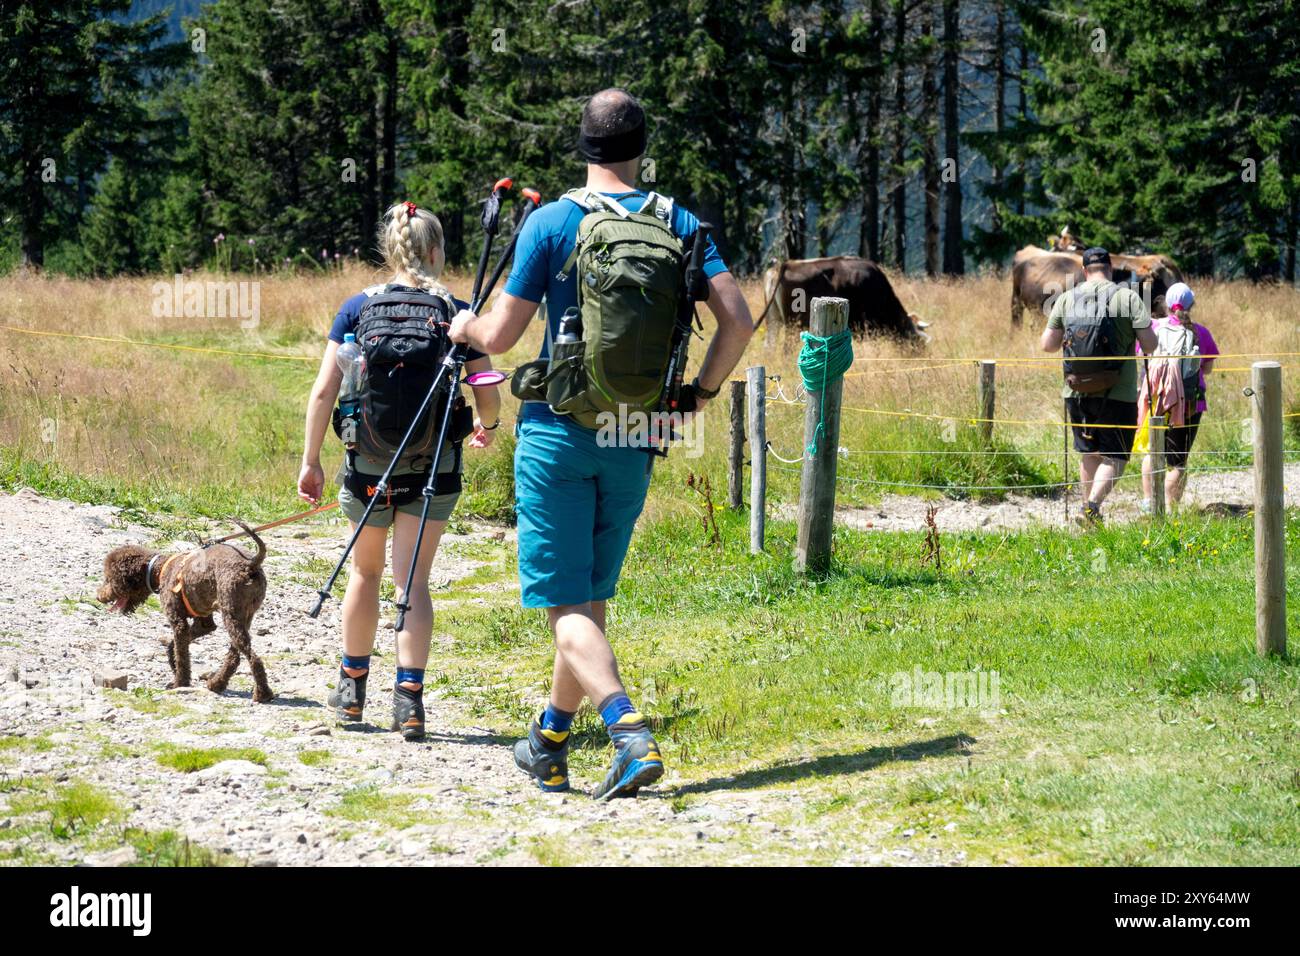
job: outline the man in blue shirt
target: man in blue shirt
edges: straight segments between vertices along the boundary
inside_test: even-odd
[[[645,450],[597,441],[597,433],[553,412],[544,402],[527,402],[520,413],[515,465],[520,580],[523,606],[547,608],[556,648],[550,703],[515,749],[515,761],[547,791],[567,791],[567,747],[570,723],[585,695],[597,705],[615,748],[613,767],[594,795],[599,799],[632,794],[661,775],[664,767],[655,741],[625,692],[605,630],[607,599],[613,596],[622,563],[649,485],[651,460]],[[536,211],[522,228],[510,277],[492,309],[481,317],[463,311],[452,323],[451,337],[492,355],[508,351],[519,339],[544,300],[550,340],[558,333],[559,319],[577,300],[575,270],[564,271],[585,211],[574,202],[563,198]],[[638,212],[648,195],[635,187],[646,140],[645,116],[638,102],[624,90],[608,89],[590,98],[582,114],[580,150],[587,162],[587,188]],[[742,355],[753,331],[752,318],[739,288],[710,239],[703,264],[708,283],[707,305],[718,324],[694,384],[697,415],[720,389]],[[679,239],[691,240],[699,224],[695,216],[674,204],[668,221]]]

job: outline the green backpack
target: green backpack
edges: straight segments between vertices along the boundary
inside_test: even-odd
[[[649,416],[660,410],[674,334],[685,292],[683,243],[671,230],[672,200],[651,192],[637,213],[629,211],[617,200],[585,188],[568,191],[562,198],[573,202],[587,213],[580,222],[575,247],[560,275],[561,281],[575,281],[583,334],[577,342],[553,343],[547,321],[548,357],[524,364],[512,376],[512,393],[522,400],[545,400],[556,414],[567,415],[586,428],[599,429],[606,419],[603,412],[632,420],[636,412]]]

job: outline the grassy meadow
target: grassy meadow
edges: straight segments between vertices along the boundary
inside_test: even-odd
[[[708,476],[716,503],[725,501],[726,414],[721,402],[709,411],[701,457],[674,454],[659,468],[610,619],[624,677],[656,726],[670,765],[682,775],[672,805],[687,810],[702,792],[726,789],[787,795],[790,821],[814,826],[827,848],[867,833],[901,849],[920,839],[963,850],[976,863],[1300,864],[1300,679],[1293,659],[1259,660],[1253,653],[1252,527],[1249,521],[1186,515],[1162,524],[1134,523],[1084,536],[1052,530],[941,534],[942,571],[922,560],[922,534],[836,529],[836,567],[822,580],[806,580],[792,571],[793,525],[773,519],[766,554],[750,556],[745,515],[716,509],[720,543],[708,545],[702,498],[685,487],[689,474]],[[0,325],[274,355],[271,359],[0,332],[0,487],[127,506],[179,530],[191,515],[269,520],[295,511],[303,407],[331,318],[340,301],[375,278],[356,269],[337,274],[262,279],[260,327],[241,331],[236,320],[154,319],[149,280],[0,279]],[[846,382],[841,475],[840,502],[867,503],[900,484],[940,486],[926,493],[963,495],[965,485],[1035,485],[1061,480],[1061,429],[1048,424],[998,425],[991,455],[962,416],[975,415],[975,358],[998,358],[998,419],[1059,421],[1059,369],[1036,359],[1039,323],[1010,328],[1007,280],[988,275],[949,282],[894,277],[903,304],[932,323],[933,343],[921,353],[866,340]],[[435,596],[453,646],[430,663],[429,682],[494,720],[525,721],[545,693],[550,649],[542,615],[518,608],[513,549],[480,545],[485,565]],[[1298,390],[1300,334],[1293,289],[1198,281],[1197,318],[1211,328],[1224,352],[1280,355],[1293,412]],[[1248,465],[1245,386],[1251,359],[1228,357],[1211,379],[1202,465]],[[468,453],[462,515],[509,520],[511,444],[508,427],[489,454]],[[764,364],[790,397],[798,380],[794,338],[768,343],[760,332],[741,365]],[[799,456],[803,409],[774,402],[768,409],[769,439],[784,458]],[[575,771],[592,776],[607,754],[596,716],[584,710],[577,723]],[[931,676],[997,680],[995,695],[964,704],[930,694]],[[798,472],[773,461],[770,494],[774,505],[795,500]],[[1288,583],[1300,579],[1300,519],[1288,513]],[[507,369],[535,354],[541,330],[536,329],[498,364]],[[755,314],[763,307],[759,285],[745,289]],[[1300,606],[1289,608],[1293,641],[1300,632]],[[799,858],[817,863],[819,846],[808,846]],[[464,295],[470,280],[456,275],[450,285]]]
[[[325,274],[261,277],[259,327],[247,331],[233,318],[154,318],[152,279],[84,280],[6,277],[0,280],[0,324],[38,331],[81,334],[253,354],[173,350],[0,331],[0,435],[2,480],[87,500],[111,500],[156,511],[269,518],[293,512],[304,406],[331,318],[344,298],[378,277],[355,267]],[[969,485],[1034,486],[1062,480],[1062,430],[1048,423],[1060,420],[1059,369],[1037,352],[1034,323],[1015,331],[1008,319],[1008,281],[989,275],[954,281],[893,277],[903,304],[931,322],[932,344],[917,352],[880,340],[864,341],[846,380],[841,501],[860,504],[892,490],[964,496]],[[1280,354],[1289,371],[1299,366],[1300,334],[1294,291],[1277,287],[1198,282],[1198,319],[1210,326],[1225,353]],[[797,396],[797,338],[759,332],[741,365],[764,364],[772,376],[767,433],[777,455],[797,459],[803,443],[803,408],[780,401]],[[1211,410],[1197,445],[1204,465],[1231,466],[1250,462],[1241,421],[1250,411],[1240,389],[1248,381],[1250,358],[1228,358],[1210,381]],[[723,400],[706,416],[700,457],[676,454],[657,470],[651,505],[672,508],[690,472],[708,476],[719,497],[725,491],[726,415]],[[507,439],[486,455],[467,454],[470,487],[462,513],[509,518],[511,445]],[[959,416],[976,416],[975,359],[1000,358],[996,418],[1024,424],[998,424],[993,455],[979,443],[975,425]],[[798,470],[774,460],[770,472],[772,501],[793,501]],[[507,369],[536,355],[541,323],[498,363]],[[745,291],[755,315],[763,308],[761,286],[751,281]],[[454,292],[467,294],[470,278],[459,274],[449,280]],[[1294,372],[1286,375],[1290,395],[1300,394]],[[507,423],[516,405],[504,389]],[[336,461],[341,452],[330,437],[326,450]]]

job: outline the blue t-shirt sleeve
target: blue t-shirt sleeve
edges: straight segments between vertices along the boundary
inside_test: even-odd
[[[556,220],[563,220],[562,202],[553,202],[533,213],[523,225],[516,246],[511,270],[504,288],[512,296],[536,303],[542,301],[547,289],[552,238],[556,227]]]
[[[677,235],[684,240],[690,240],[698,228],[699,220],[693,213],[679,205],[673,204],[673,228]],[[706,276],[710,278],[721,273],[729,271],[718,250],[711,233],[707,237],[703,263],[703,270]]]
[[[328,335],[328,340],[340,344],[344,343],[344,338],[347,333],[354,333],[361,309],[367,297],[363,291],[352,296],[343,303],[335,317]]]

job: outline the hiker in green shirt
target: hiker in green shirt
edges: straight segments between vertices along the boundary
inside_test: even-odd
[[[1133,358],[1135,341],[1148,356],[1155,350],[1156,340],[1149,311],[1136,291],[1113,282],[1110,255],[1104,248],[1090,248],[1083,255],[1085,282],[1061,295],[1054,304],[1040,344],[1047,353],[1064,349],[1065,382],[1062,392],[1072,429],[1075,449],[1081,453],[1080,480],[1085,504],[1080,521],[1088,526],[1101,522],[1101,505],[1124,470],[1131,453],[1137,424],[1138,370]]]

